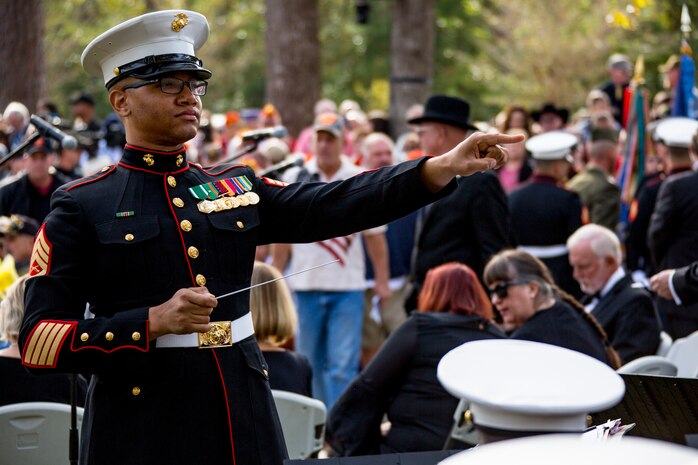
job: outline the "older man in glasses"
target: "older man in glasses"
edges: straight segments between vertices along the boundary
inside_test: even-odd
[[[127,142],[121,161],[90,177],[69,184],[54,194],[51,212],[36,236],[27,290],[25,319],[20,334],[23,364],[38,373],[58,371],[92,374],[83,426],[80,459],[82,464],[280,464],[287,454],[268,382],[267,366],[256,344],[249,308],[249,286],[256,245],[268,243],[310,242],[343,235],[392,221],[454,190],[453,177],[491,168],[507,158],[496,143],[517,142],[517,137],[478,134],[439,159],[424,159],[331,183],[301,183],[288,186],[275,180],[256,177],[250,167],[226,164],[206,169],[188,161],[184,144],[197,134],[207,80],[212,74],[194,54],[210,33],[206,19],[196,12],[175,10],[145,14],[114,27],[91,42],[81,57],[87,73],[104,78],[112,107],[124,124]],[[83,318],[86,303],[95,319]]]

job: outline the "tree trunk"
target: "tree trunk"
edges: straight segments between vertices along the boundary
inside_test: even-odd
[[[390,100],[390,124],[392,135],[394,139],[407,130],[407,125],[405,119],[406,110],[413,104],[424,103],[431,91],[433,72],[435,37],[435,0],[394,0],[394,6],[391,30],[391,40],[390,67],[391,71]]]
[[[266,0],[266,99],[277,107],[291,136],[295,138],[303,128],[311,124],[314,118],[313,107],[321,93],[320,50],[318,35],[319,14],[318,9],[318,0]]]
[[[44,96],[45,88],[44,59],[43,40],[45,28],[43,0],[1,0],[0,5],[0,17],[6,18],[3,22],[4,29],[0,37],[0,107],[1,112],[10,101],[18,101],[26,105],[30,112],[35,111],[37,100]]]

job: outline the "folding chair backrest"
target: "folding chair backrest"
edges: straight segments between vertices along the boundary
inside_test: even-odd
[[[658,356],[643,356],[632,361],[620,367],[616,372],[623,374],[633,374],[659,376],[676,376],[678,371],[677,366],[666,358]]]
[[[285,391],[271,390],[273,395],[287,446],[288,454],[290,459],[306,459],[323,447],[325,430],[326,414],[326,408],[323,402],[298,394]]]
[[[69,454],[70,405],[50,402],[27,402],[7,405],[0,407],[0,465],[60,465],[69,463]],[[83,413],[83,408],[78,408],[78,431],[82,421]]]

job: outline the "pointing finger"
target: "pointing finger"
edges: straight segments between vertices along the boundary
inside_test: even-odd
[[[493,146],[499,144],[510,144],[522,142],[526,137],[522,134],[511,135],[503,134],[487,134],[481,133],[476,135],[476,140],[478,147],[479,151],[486,151],[488,146]]]

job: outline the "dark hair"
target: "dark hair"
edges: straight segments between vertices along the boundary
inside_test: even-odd
[[[493,316],[492,307],[487,295],[474,272],[468,267],[461,263],[452,262],[444,264],[429,270],[418,298],[418,311],[446,312],[458,314],[477,315],[484,319],[491,320]]]
[[[572,296],[557,286],[549,269],[541,260],[525,252],[514,250],[505,250],[493,256],[485,267],[483,274],[484,281],[488,286],[499,281],[509,281],[524,276],[537,282],[542,286],[539,296],[558,298],[568,304],[588,322],[603,341],[609,361],[612,367],[617,369],[621,366],[620,357],[610,344],[606,332],[596,318],[585,310],[583,306]]]
[[[522,129],[526,130],[529,136],[532,134],[531,119],[530,113],[522,106],[515,105],[509,107],[505,109],[505,119],[502,126],[502,132],[505,132],[512,128],[511,125],[512,114],[518,112],[523,113],[525,120],[525,127]]]

